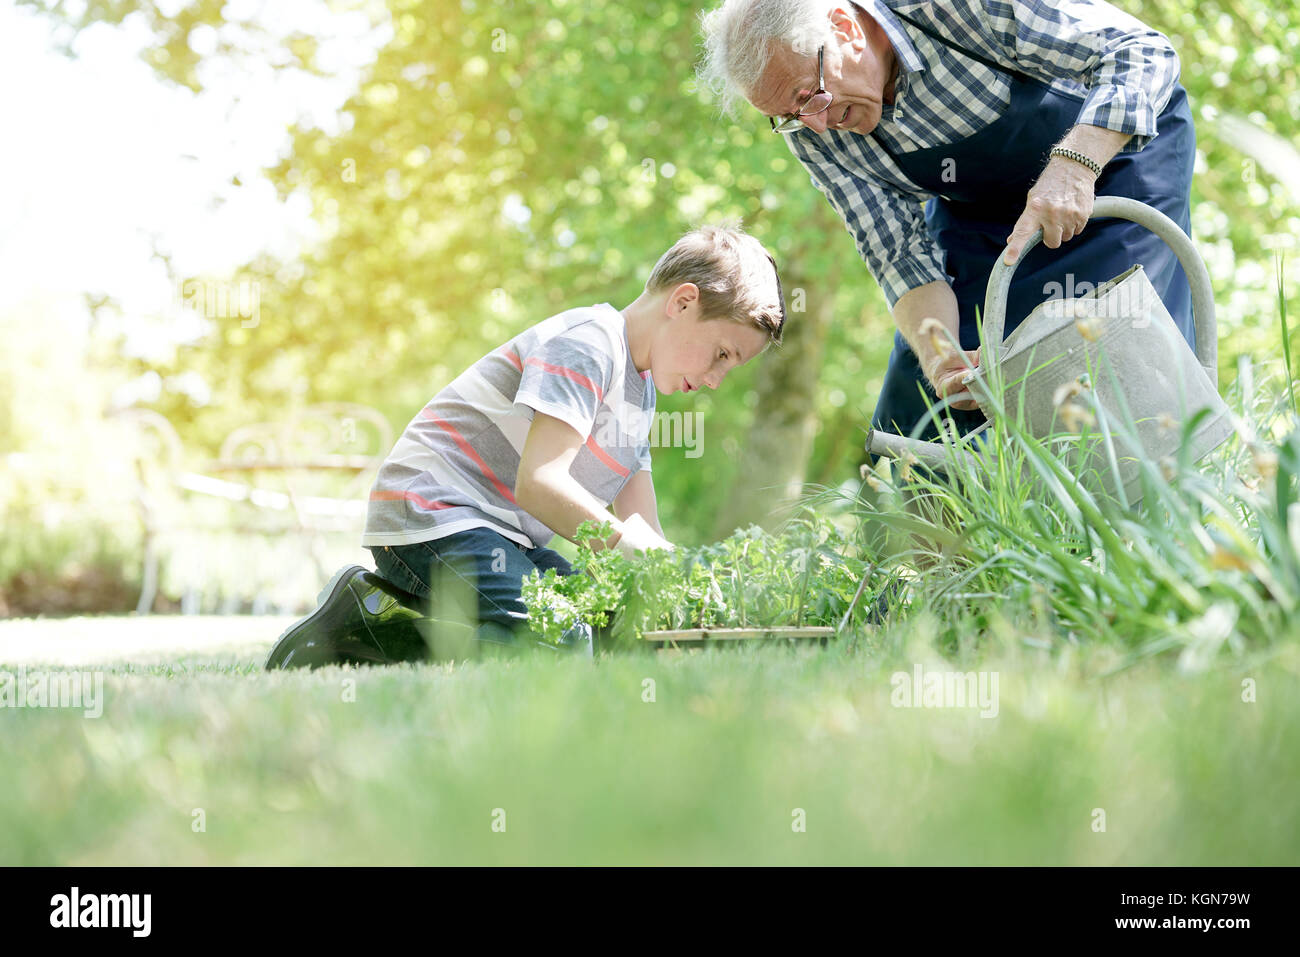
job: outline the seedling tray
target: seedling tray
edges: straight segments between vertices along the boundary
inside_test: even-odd
[[[818,627],[717,628],[649,631],[642,634],[642,640],[659,643],[661,649],[675,646],[679,643],[697,643],[710,641],[748,639],[823,639],[835,635],[835,628],[822,626]]]

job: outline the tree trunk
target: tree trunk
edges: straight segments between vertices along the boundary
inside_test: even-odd
[[[816,401],[826,338],[832,321],[839,270],[836,266],[830,275],[809,276],[801,259],[782,269],[782,279],[788,310],[782,345],[762,357],[754,385],[759,397],[753,420],[741,448],[737,481],[723,504],[714,531],[717,538],[725,537],[738,527],[753,523],[768,527],[781,523],[784,509],[801,495],[816,425]]]

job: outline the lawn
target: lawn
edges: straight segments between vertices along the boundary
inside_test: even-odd
[[[0,864],[698,864],[1300,865],[1294,791],[1300,768],[1300,453],[1289,370],[1283,391],[1228,390],[1235,435],[1203,460],[1144,462],[1140,510],[1097,497],[1068,475],[1053,449],[1006,416],[991,439],[997,458],[950,447],[946,479],[904,466],[893,479],[864,471],[861,485],[821,490],[777,538],[752,528],[714,545],[643,557],[633,567],[609,552],[572,579],[525,589],[536,624],[558,634],[570,617],[617,609],[621,644],[591,660],[540,650],[514,660],[266,673],[261,662],[291,618],[168,616],[0,621],[0,705],[8,673],[29,682],[44,667],[89,671],[103,686],[100,717],[75,708],[0,707],[0,761],[9,773],[0,795]],[[799,624],[842,626],[829,644],[770,643],[655,653],[634,636],[658,628]],[[946,673],[970,674],[972,697],[956,699],[959,683],[931,686]]]
[[[942,660],[931,649],[923,618],[825,646],[724,648],[685,654],[625,653],[584,660],[538,655],[512,661],[267,674],[260,662],[287,620],[268,617],[153,617],[0,622],[0,671],[49,666],[104,671],[103,717],[68,709],[0,709],[0,760],[9,773],[0,798],[2,864],[890,864],[1235,865],[1300,863],[1300,830],[1295,827],[1294,782],[1300,778],[1300,644],[1277,639],[1262,656],[1188,672],[1169,656],[1132,663],[1109,647],[1041,649],[1022,639],[992,641],[970,665]],[[898,707],[892,675],[922,667],[997,672],[997,716],[981,717],[979,707]]]

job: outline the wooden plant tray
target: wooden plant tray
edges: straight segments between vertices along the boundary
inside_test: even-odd
[[[674,643],[679,642],[695,642],[738,639],[824,638],[835,635],[835,629],[827,626],[817,627],[720,628],[651,631],[643,633],[642,639],[646,641]]]

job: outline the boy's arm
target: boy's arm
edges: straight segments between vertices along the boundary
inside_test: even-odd
[[[613,512],[623,521],[633,514],[639,514],[658,535],[664,536],[657,514],[657,503],[652,474],[649,470],[643,469],[634,474],[613,502]]]
[[[601,543],[595,540],[588,544],[594,548],[619,548],[627,552],[658,546],[653,538],[632,531],[621,519],[610,514],[603,504],[572,477],[569,470],[583,442],[582,436],[572,427],[560,419],[535,411],[522,454],[515,487],[515,500],[520,507],[566,539],[576,541],[577,528],[584,521],[609,522],[615,531],[611,538]]]

